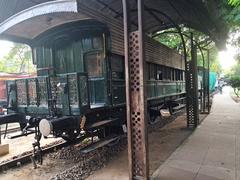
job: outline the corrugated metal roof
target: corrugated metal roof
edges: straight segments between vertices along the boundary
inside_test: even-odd
[[[168,28],[173,26],[172,22],[170,22],[168,18],[164,16],[164,14],[171,18],[176,24],[183,24],[187,26],[203,32],[211,36],[215,42],[219,43],[225,42],[227,35],[227,31],[224,25],[218,15],[217,9],[219,1],[217,0],[144,0],[145,11],[144,18],[146,19],[145,30],[149,33],[153,33],[160,30]],[[0,23],[17,13],[23,10],[41,3],[53,0],[10,0],[0,0]],[[92,8],[100,9],[102,12],[119,20],[121,20],[122,16],[122,0],[76,0],[80,3],[85,3]],[[137,22],[136,9],[136,0],[129,0],[133,17],[132,22]]]
[[[1,0],[0,3],[0,22],[2,22],[8,18],[21,11],[28,8],[38,4],[43,3],[49,1],[53,1],[51,0]]]

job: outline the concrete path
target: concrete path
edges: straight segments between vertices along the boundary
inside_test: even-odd
[[[167,161],[154,172],[153,178],[157,180],[223,180],[240,180],[240,105],[234,102],[229,95],[230,88],[226,87],[222,94],[215,95],[213,102],[213,106],[210,114],[184,143],[169,157]]]

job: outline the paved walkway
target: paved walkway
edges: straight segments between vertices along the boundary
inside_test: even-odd
[[[223,180],[240,180],[240,105],[234,102],[229,95],[230,88],[226,87],[222,95],[215,95],[213,102],[213,106],[210,114],[194,132],[168,159],[153,175],[154,179],[158,180]]]

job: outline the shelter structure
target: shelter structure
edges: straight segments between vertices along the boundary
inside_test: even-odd
[[[164,29],[175,27],[178,31],[184,45],[184,39],[182,34],[180,25],[190,27],[209,35],[219,48],[223,48],[227,35],[227,30],[221,20],[217,10],[219,5],[217,0],[177,0],[144,0],[78,0],[11,0],[13,1],[4,0],[0,1],[0,38],[27,44],[32,46],[40,34],[49,29],[63,24],[87,19],[105,24],[112,30],[111,39],[112,43],[116,44],[112,51],[118,53],[125,52],[126,99],[127,107],[128,131],[128,149],[130,179],[149,179],[148,164],[148,152],[146,114],[145,89],[145,78],[144,73],[145,57],[157,56],[161,56],[158,51],[147,47],[148,51],[145,51],[145,47],[149,45],[147,36],[151,36]],[[191,37],[192,41],[192,48],[190,61],[187,59],[185,50],[185,72],[187,96],[187,119],[189,127],[197,127],[198,123],[198,103],[197,80],[197,46],[194,42],[194,37]]]

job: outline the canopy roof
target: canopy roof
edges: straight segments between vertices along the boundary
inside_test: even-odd
[[[0,38],[27,43],[30,44],[33,39],[43,32],[51,28],[65,23],[85,19],[89,19],[91,18],[83,14],[78,10],[81,3],[85,3],[92,8],[100,9],[105,14],[121,21],[122,19],[122,0],[56,0],[58,1],[48,0],[0,0]],[[220,48],[224,46],[227,36],[227,29],[223,22],[218,14],[219,0],[145,0],[144,3],[145,11],[144,18],[147,20],[144,27],[146,32],[152,34],[158,31],[176,26],[174,24],[190,27],[207,34],[212,38]],[[133,19],[131,20],[133,25],[137,23],[136,0],[129,0],[131,5],[131,11]]]

